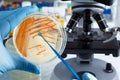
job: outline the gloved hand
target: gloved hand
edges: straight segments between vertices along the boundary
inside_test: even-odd
[[[91,74],[86,72],[86,74],[85,72],[82,76],[82,80],[97,80],[97,78]]]
[[[37,74],[41,73],[40,72],[39,68],[37,68],[39,67],[29,61],[19,56],[19,57],[14,55],[7,50],[3,44],[3,41],[5,37],[9,34],[9,32],[13,30],[22,20],[33,12],[37,10],[38,8],[34,6],[30,6],[30,7],[19,8],[15,10],[9,11],[1,11],[0,14],[0,74],[2,74],[8,71],[13,70],[22,70],[30,72]]]

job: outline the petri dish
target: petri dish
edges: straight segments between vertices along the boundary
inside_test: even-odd
[[[17,51],[19,55],[33,62],[38,64],[42,64],[50,61],[54,59],[55,57],[56,59],[56,55],[55,54],[46,43],[38,34],[38,32],[41,32],[46,40],[61,54],[62,54],[64,50],[66,45],[67,39],[66,33],[64,29],[60,23],[55,17],[55,16],[50,14],[42,13],[36,12],[38,13],[35,13],[29,16],[21,22],[18,26],[18,27],[15,28],[13,35],[13,42]]]

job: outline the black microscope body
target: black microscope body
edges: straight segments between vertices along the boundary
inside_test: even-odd
[[[103,54],[108,55],[112,54],[114,57],[118,57],[119,55],[119,41],[115,38],[112,40],[107,42],[103,42],[106,40],[110,38],[113,34],[113,32],[106,30],[110,27],[107,24],[107,23],[103,16],[103,10],[106,8],[103,6],[110,6],[112,5],[114,1],[112,0],[88,0],[85,2],[84,2],[85,0],[73,0],[72,3],[72,11],[73,9],[72,15],[66,27],[67,33],[68,38],[67,41],[66,47],[62,55],[64,58],[68,55],[66,54],[77,54],[78,57],[79,55],[80,61],[81,62],[89,62],[93,59],[93,55],[96,54]],[[97,23],[99,27],[97,28],[92,28],[92,23],[95,22]],[[79,23],[82,23],[82,28],[79,27]],[[82,22],[79,21],[82,19]]]
[[[68,54],[78,55],[76,56],[78,57],[70,57],[65,60],[69,63],[69,64],[77,73],[80,77],[81,79],[83,74],[83,73],[88,72],[92,74],[96,77],[97,80],[119,80],[118,77],[116,69],[113,65],[105,60],[94,58],[94,54],[103,54],[108,55],[112,54],[114,57],[118,57],[119,55],[119,42],[116,37],[112,37],[117,34],[115,33],[119,31],[120,31],[120,28],[114,28],[107,25],[107,21],[105,20],[103,16],[103,12],[106,6],[110,6],[112,5],[114,1],[112,0],[73,0],[71,1],[72,5],[72,15],[66,27],[67,37],[67,42],[66,47],[62,55],[63,58],[66,58]],[[73,79],[77,80],[69,70],[65,68],[64,64],[61,62],[57,64],[53,72],[53,75],[51,80],[73,80]],[[97,23],[98,25],[94,27],[92,26],[96,25],[93,23]]]

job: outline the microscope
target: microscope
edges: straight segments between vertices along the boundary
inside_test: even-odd
[[[108,26],[106,21],[103,16],[103,12],[106,6],[111,6],[114,2],[114,0],[73,0],[71,1],[72,5],[72,15],[66,27],[67,37],[68,38],[67,41],[66,47],[62,55],[63,58],[66,58],[68,54],[74,54],[78,56],[75,58],[66,59],[66,60],[72,67],[77,73],[80,77],[81,77],[84,72],[88,72],[92,74],[99,80],[120,80],[117,78],[117,74],[115,69],[112,65],[111,63],[106,63],[108,62],[98,59],[94,59],[94,54],[103,54],[108,55],[112,54],[114,58],[119,56],[119,42],[115,37],[117,33],[120,29],[116,27],[115,28],[111,28]],[[53,79],[50,80],[73,80],[74,78],[74,77],[66,68],[62,63],[61,61],[55,68],[53,72]],[[93,28],[93,22],[98,24],[98,28]],[[82,26],[82,27],[79,26],[83,25]]]

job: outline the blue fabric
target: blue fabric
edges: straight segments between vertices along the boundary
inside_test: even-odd
[[[40,74],[40,72],[39,67],[27,60],[19,56],[16,56],[11,53],[7,50],[3,44],[3,41],[4,39],[9,33],[11,31],[25,18],[33,12],[38,10],[39,9],[35,6],[31,6],[29,7],[19,8],[15,10],[7,11],[1,11],[0,14],[0,74],[2,74],[8,71],[15,70],[23,70],[29,72],[35,73],[36,74]]]

